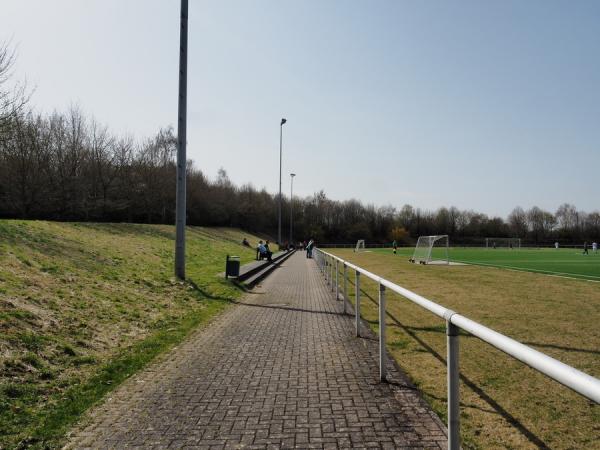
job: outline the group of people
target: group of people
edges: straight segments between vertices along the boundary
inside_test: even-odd
[[[258,260],[267,258],[266,259],[271,262],[272,253],[273,254],[270,250],[269,246],[269,242],[267,239],[264,243],[260,240],[256,248],[256,259]],[[242,245],[246,247],[252,247],[248,240],[244,237],[242,241]]]
[[[583,254],[589,254],[589,248],[588,243],[586,240],[583,245]],[[593,253],[597,253],[598,249],[598,243],[596,242],[592,242],[591,246]],[[554,245],[557,250],[559,249],[559,243],[557,240]]]
[[[583,254],[589,254],[588,249],[588,245],[587,241],[585,241],[583,247]],[[598,250],[598,246],[597,242],[593,242],[592,245],[592,250],[595,254]]]
[[[272,254],[273,254],[270,250],[269,246],[269,242],[267,239],[264,244],[262,240],[260,240],[257,247],[257,259],[262,259],[266,258],[269,263],[272,259]]]
[[[269,247],[269,242],[267,239],[264,243],[261,239],[256,248],[257,253],[256,260],[266,259],[271,262],[273,253]],[[307,244],[305,241],[299,243],[302,249],[306,250],[306,258],[312,258],[312,252],[315,246],[315,242],[312,238]],[[251,247],[249,241],[244,237],[241,244],[247,247]],[[288,251],[293,249],[295,247],[292,245],[286,245],[285,247]]]

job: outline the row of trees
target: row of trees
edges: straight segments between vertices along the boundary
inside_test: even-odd
[[[171,128],[161,130],[153,137],[137,143],[130,137],[115,136],[93,120],[86,119],[77,108],[66,113],[47,116],[21,113],[12,115],[0,133],[0,217],[37,219],[161,223],[174,223],[176,139]],[[520,237],[537,243],[553,241],[574,242],[600,239],[600,212],[586,213],[567,203],[553,213],[534,207],[527,211],[517,206],[506,219],[452,207],[429,211],[406,205],[398,210],[391,206],[364,205],[358,200],[336,201],[330,199],[321,191],[308,198],[294,198],[294,235],[301,239],[312,237],[322,242],[351,242],[364,238],[372,242],[384,242],[394,238],[408,242],[420,235],[449,234],[453,239],[467,243],[471,238],[496,237]],[[277,197],[250,185],[235,186],[222,169],[215,180],[210,180],[190,161],[188,165],[188,221],[191,225],[238,226],[248,230],[274,234],[276,229]],[[284,199],[284,230],[289,230],[289,199]]]
[[[441,208],[436,211],[422,211],[406,205],[399,211],[398,218],[401,225],[408,230],[412,236],[435,234],[447,234],[454,238],[454,242],[472,243],[481,242],[484,237],[517,237],[534,244],[550,243],[556,241],[564,243],[580,243],[584,240],[600,240],[600,212],[596,211],[589,214],[579,210],[572,204],[562,204],[554,214],[535,206],[527,210],[520,207],[515,207],[506,219],[499,217],[493,217],[470,210],[459,210],[455,207],[447,208]]]
[[[171,128],[160,130],[154,137],[139,141],[127,136],[118,136],[74,108],[65,113],[56,113],[46,116],[27,111],[25,91],[22,86],[9,90],[5,86],[14,56],[7,48],[0,46],[0,217],[13,218],[119,222],[174,223],[176,139]],[[526,211],[517,206],[506,219],[451,207],[428,211],[406,205],[398,210],[391,206],[366,205],[357,200],[333,201],[321,191],[308,198],[294,198],[294,235],[299,239],[315,238],[318,242],[345,243],[363,239],[373,242],[384,242],[395,239],[409,243],[420,235],[449,234],[455,242],[486,237],[519,237],[538,243],[554,241],[571,242],[600,239],[600,212],[586,213],[567,203],[553,213],[534,207]],[[230,226],[275,235],[277,223],[277,196],[249,185],[235,186],[222,169],[215,180],[210,180],[189,160],[188,167],[188,223],[192,225]],[[289,230],[289,199],[284,199],[283,230]]]

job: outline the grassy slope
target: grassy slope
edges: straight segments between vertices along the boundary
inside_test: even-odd
[[[474,248],[464,248],[456,247],[449,249],[449,257],[452,261],[519,270],[559,275],[600,281],[600,252],[594,253],[589,249],[589,255],[583,255],[581,250],[573,249],[522,249],[518,250]],[[414,249],[400,248],[398,254],[410,257]],[[389,253],[390,249],[374,249],[373,251],[384,254]]]
[[[142,367],[156,355],[183,339],[191,330],[226,308],[241,293],[215,274],[224,271],[226,253],[240,255],[243,263],[253,259],[254,251],[239,245],[244,235],[253,243],[257,238],[235,230],[188,228],[187,252],[188,258],[187,272],[190,283],[177,282],[173,276],[174,228],[167,226],[0,221],[0,448],[59,446],[66,431],[85,410],[132,373]]]
[[[475,266],[424,266],[409,264],[404,256],[393,256],[390,251],[361,253],[336,249],[334,253],[492,328],[596,377],[600,377],[600,330],[597,325],[600,308],[600,290],[597,284],[530,273],[509,271]],[[544,444],[551,448],[600,448],[600,406],[592,403],[473,337],[465,336],[461,338],[461,374],[466,378],[461,385],[461,408],[462,434],[467,448],[538,448]],[[446,417],[445,327],[443,321],[395,294],[389,293],[386,309],[398,320],[389,319],[388,350],[413,379],[440,416]],[[363,316],[377,329],[377,310],[375,304],[365,298],[362,303]],[[361,288],[373,299],[377,299],[377,286],[363,277]]]

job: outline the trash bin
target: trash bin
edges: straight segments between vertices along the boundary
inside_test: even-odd
[[[237,277],[239,276],[240,268],[240,257],[238,256],[233,256],[227,255],[226,264],[226,268],[225,275],[227,279],[229,276],[233,277]]]

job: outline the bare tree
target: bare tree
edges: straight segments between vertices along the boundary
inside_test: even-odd
[[[528,221],[527,214],[521,206],[516,206],[508,216],[508,224],[512,232],[515,236],[523,238],[526,237],[528,229]]]
[[[26,83],[17,83],[12,89],[7,85],[12,75],[12,69],[16,60],[16,52],[11,47],[9,43],[0,43],[0,140],[14,118],[22,111],[29,99],[26,89]]]
[[[566,231],[570,231],[574,229],[578,226],[579,222],[579,214],[575,206],[567,203],[560,205],[555,215],[560,227],[561,228]]]
[[[595,211],[587,215],[586,220],[586,233],[590,238],[595,239],[600,239],[600,212]]]
[[[138,178],[136,192],[137,198],[136,202],[143,206],[145,212],[146,220],[151,223],[157,221],[165,223],[174,215],[175,169],[176,139],[171,128],[161,129],[155,137],[144,142],[138,151],[134,162],[136,175]]]
[[[88,180],[90,184],[90,188],[89,192],[90,196],[89,200],[93,207],[99,207],[98,211],[94,215],[101,217],[106,216],[109,190],[117,174],[117,156],[115,138],[109,134],[107,127],[99,125],[93,118],[91,121],[87,145],[89,152],[88,170],[89,174]]]

